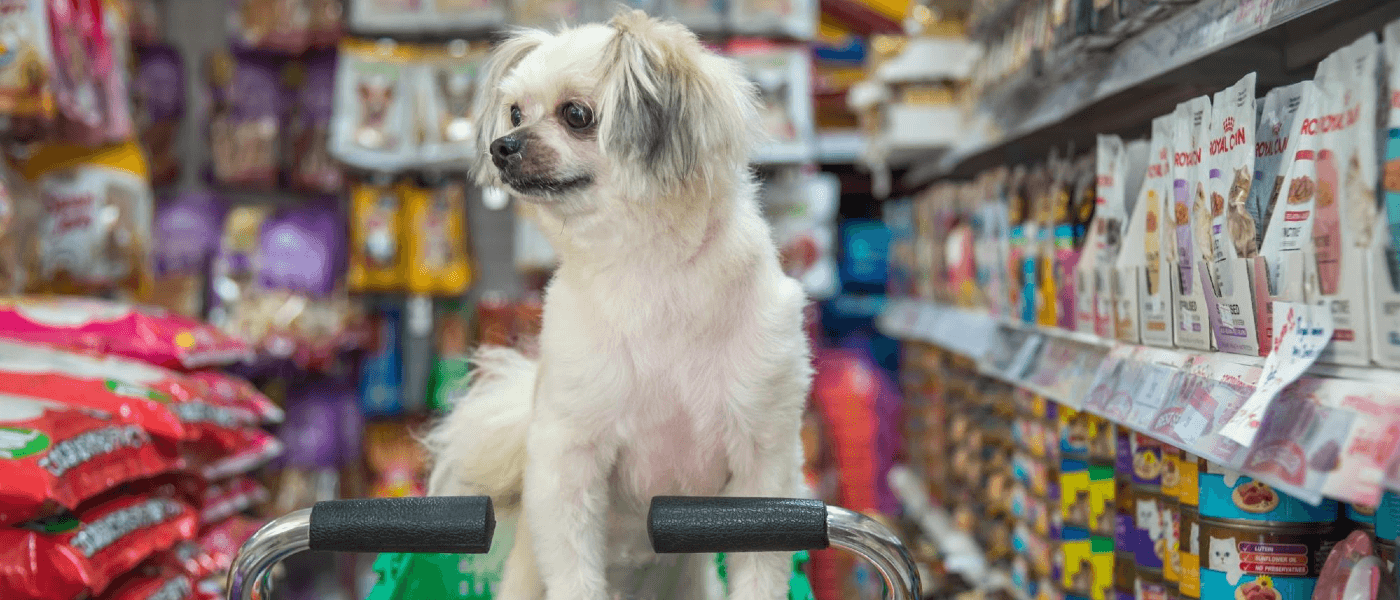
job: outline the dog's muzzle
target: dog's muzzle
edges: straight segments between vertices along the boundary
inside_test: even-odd
[[[490,145],[490,152],[493,164],[500,169],[518,168],[523,160],[523,153],[525,146],[525,138],[517,133],[513,133],[494,140]]]

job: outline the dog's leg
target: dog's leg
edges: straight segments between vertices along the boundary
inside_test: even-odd
[[[789,438],[791,443],[764,448],[756,444],[737,454],[731,452],[731,479],[724,495],[742,497],[789,497],[800,492],[798,477],[801,466],[801,442],[796,430],[798,421],[793,420],[792,424],[782,423],[779,427],[786,432],[778,439]],[[729,600],[782,600],[787,598],[792,555],[788,553],[736,553],[727,555],[730,592]]]
[[[537,566],[530,526],[526,511],[522,509],[516,527],[514,544],[506,560],[500,589],[496,597],[502,600],[540,600],[545,595]]]
[[[601,443],[597,433],[581,426],[576,421],[546,409],[541,410],[529,433],[529,462],[526,468],[523,498],[529,520],[539,572],[544,582],[546,600],[607,600],[605,543],[609,509],[608,477],[616,450],[616,443]]]

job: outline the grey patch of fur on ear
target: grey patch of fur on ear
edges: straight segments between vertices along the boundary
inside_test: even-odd
[[[476,156],[472,163],[473,172],[478,184],[485,186],[497,186],[501,184],[497,170],[491,167],[489,148],[491,143],[510,129],[507,107],[500,91],[500,83],[523,58],[551,37],[546,31],[533,29],[517,29],[493,51],[483,68],[482,83],[478,86],[477,95],[474,102],[474,120],[477,125],[476,136]]]
[[[604,151],[645,172],[632,180],[660,182],[664,186],[701,184],[712,186],[747,168],[748,157],[758,133],[756,92],[737,63],[705,50],[692,32],[677,23],[649,18],[642,11],[628,10],[619,12],[609,24],[617,32],[605,51],[599,138]]]

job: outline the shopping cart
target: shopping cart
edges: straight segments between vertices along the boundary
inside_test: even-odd
[[[269,522],[244,543],[235,557],[229,573],[228,600],[253,600],[255,591],[260,598],[267,599],[271,569],[287,557],[303,551],[378,553],[444,553],[479,554],[489,551],[495,528],[494,511],[489,497],[430,497],[323,501],[308,509],[298,510]],[[890,600],[919,600],[921,591],[917,570],[906,548],[888,528],[861,514],[813,500],[770,498],[687,497],[655,497],[648,514],[648,529],[654,551],[661,554],[688,553],[789,552],[837,547],[859,555],[873,565],[882,578]]]

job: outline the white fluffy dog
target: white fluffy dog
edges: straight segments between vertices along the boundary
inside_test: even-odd
[[[754,90],[734,63],[709,52],[682,26],[626,11],[606,25],[589,25],[553,33],[520,31],[498,48],[487,66],[478,106],[479,143],[491,160],[477,171],[480,184],[503,187],[524,201],[560,255],[560,265],[546,293],[538,363],[505,348],[482,349],[470,391],[427,439],[434,461],[431,494],[490,494],[503,509],[521,508],[520,525],[498,596],[504,600],[604,600],[617,597],[719,598],[712,556],[657,557],[645,533],[649,501],[656,495],[798,496],[802,491],[800,420],[812,373],[802,322],[805,297],[797,282],[783,274],[769,229],[760,214],[747,159],[757,129]],[[785,599],[791,566],[787,553],[734,554],[728,561],[730,597],[736,600]],[[637,575],[660,563],[671,576]]]

